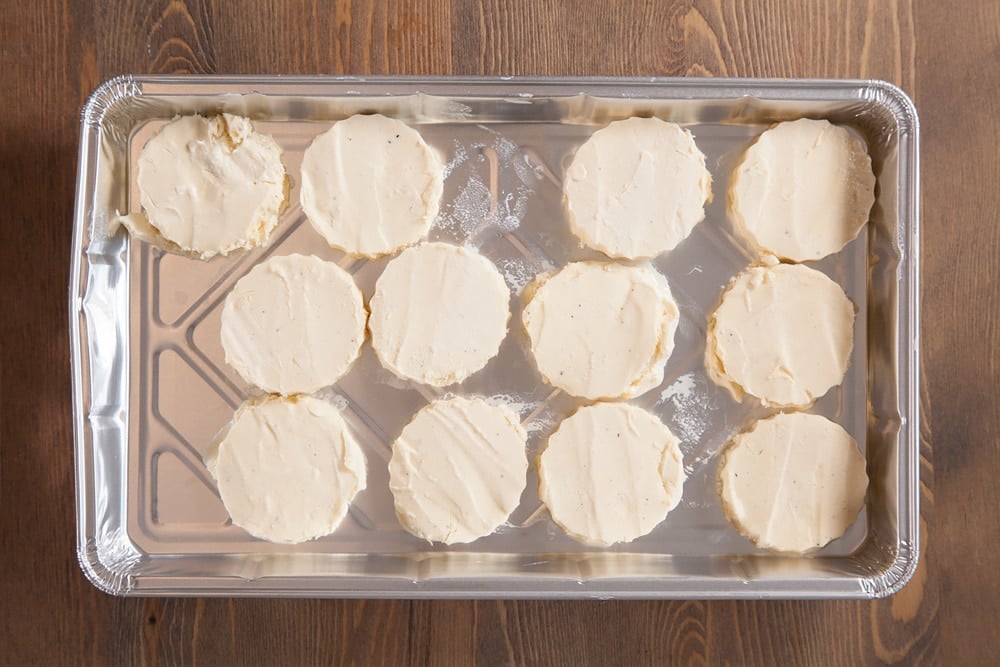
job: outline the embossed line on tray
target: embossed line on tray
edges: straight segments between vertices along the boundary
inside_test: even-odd
[[[233,402],[219,386],[203,373],[199,372],[196,364],[186,352],[178,346],[172,345],[157,351],[153,356],[153,376],[158,376],[161,357],[168,352],[175,355],[203,380],[209,388],[216,392],[221,399],[230,407],[235,409],[238,404]],[[179,444],[188,449],[191,456],[201,462],[201,453],[197,446],[190,442],[171,422],[161,410],[160,391],[160,381],[152,384],[149,408],[158,422],[172,434]],[[199,463],[202,467],[204,463]]]

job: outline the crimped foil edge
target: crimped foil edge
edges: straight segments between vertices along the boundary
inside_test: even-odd
[[[140,95],[142,89],[131,74],[126,74],[109,79],[102,84],[89,96],[82,109],[81,114],[82,123],[88,128],[99,129],[107,113],[123,100]]]

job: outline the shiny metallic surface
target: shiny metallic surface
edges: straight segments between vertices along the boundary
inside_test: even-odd
[[[115,595],[635,598],[878,597],[896,592],[914,571],[918,556],[918,122],[912,103],[900,90],[884,82],[828,80],[223,77],[148,77],[115,78],[96,91],[83,111],[70,295],[79,559],[94,584]],[[333,121],[356,112],[382,112],[416,127],[447,163],[443,207],[429,238],[475,246],[499,267],[513,291],[511,331],[496,360],[454,390],[491,397],[518,410],[529,433],[531,468],[519,508],[497,533],[465,546],[430,545],[402,531],[393,513],[386,468],[390,445],[413,413],[442,392],[398,380],[379,365],[368,343],[348,376],[319,395],[339,406],[369,458],[369,482],[337,533],[296,547],[263,543],[231,525],[200,456],[242,400],[257,393],[224,363],[219,337],[220,306],[232,285],[258,262],[274,254],[311,253],[336,262],[353,274],[367,299],[387,260],[361,260],[330,249],[310,227],[298,205],[298,169],[304,148]],[[652,263],[667,277],[682,313],[675,346],[661,386],[633,401],[656,412],[680,438],[689,476],[681,503],[655,531],[626,545],[600,549],[579,545],[554,526],[538,499],[533,460],[556,424],[582,403],[541,382],[525,350],[518,291],[533,275],[578,259],[600,258],[571,237],[562,211],[561,174],[574,149],[604,123],[632,115],[655,115],[690,128],[712,171],[714,199],[689,239]],[[811,408],[845,426],[866,453],[871,483],[865,509],[845,535],[813,554],[797,557],[764,553],[739,535],[724,518],[715,486],[717,455],[732,435],[769,411],[749,400],[739,403],[709,381],[702,365],[706,319],[727,282],[754,259],[734,234],[725,209],[729,176],[742,151],[771,123],[804,116],[826,118],[849,127],[867,141],[879,182],[871,222],[854,243],[814,265],[838,281],[858,308],[854,351],[846,380]],[[292,185],[289,205],[267,247],[202,262],[163,253],[113,228],[115,213],[139,210],[132,171],[144,141],[175,114],[222,112],[246,114],[281,144]]]

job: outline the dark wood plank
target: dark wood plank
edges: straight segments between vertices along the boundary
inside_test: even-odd
[[[1000,553],[997,549],[1000,521],[995,511],[998,495],[995,476],[1000,470],[1000,404],[994,399],[1000,370],[1000,263],[996,260],[1000,242],[1000,192],[995,184],[1000,175],[1000,155],[992,138],[1000,134],[1000,100],[995,83],[1000,80],[1000,5],[994,2],[969,6],[955,14],[934,3],[923,3],[917,11],[917,38],[921,46],[916,96],[922,114],[923,212],[923,357],[926,388],[932,404],[935,514],[931,522],[931,553],[939,565],[930,575],[938,578],[943,608],[939,630],[944,653],[955,664],[983,664],[986,648],[998,646],[994,620],[1000,617]]]
[[[102,79],[125,73],[147,73],[194,74],[213,73],[217,71],[216,52],[219,45],[215,36],[215,30],[220,27],[215,15],[215,5],[203,2],[173,2],[169,0],[155,0],[148,2],[121,2],[97,3],[94,8],[96,29],[92,45],[100,52],[99,68]]]
[[[0,79],[8,112],[0,127],[0,159],[4,176],[0,196],[4,204],[4,221],[0,228],[0,269],[5,289],[0,290],[0,484],[2,499],[0,514],[0,661],[12,664],[41,663],[47,643],[64,637],[73,650],[80,650],[85,633],[97,631],[88,621],[95,596],[91,586],[82,580],[75,561],[71,429],[68,396],[68,346],[66,289],[75,173],[75,140],[80,108],[95,71],[67,66],[81,61],[83,37],[93,30],[91,19],[60,0],[47,0],[30,7],[6,7],[0,14]],[[68,657],[50,644],[48,655]]]
[[[421,7],[399,0],[386,3],[248,0],[242,3],[115,0],[98,4],[45,0],[35,3],[7,3],[0,17],[0,81],[11,109],[0,126],[5,221],[0,226],[0,263],[5,289],[0,291],[0,481],[2,485],[0,598],[0,664],[406,664],[661,664],[671,659],[691,664],[823,664],[987,662],[1000,646],[991,624],[1000,617],[995,476],[1000,472],[1000,411],[992,395],[1000,369],[997,280],[1000,276],[1000,164],[992,138],[1000,134],[1000,7],[990,0],[963,3],[961,11],[930,0],[830,0],[806,3],[694,1],[667,3],[633,0],[596,6],[580,3],[434,0]],[[899,83],[915,97],[923,119],[924,260],[924,558],[913,583],[892,599],[873,602],[461,602],[245,600],[123,600],[106,597],[86,582],[75,563],[66,297],[78,113],[86,94],[105,77],[126,72],[541,74],[879,77]]]

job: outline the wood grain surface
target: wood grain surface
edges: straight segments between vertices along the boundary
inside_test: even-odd
[[[0,664],[172,665],[177,664],[593,665],[690,664],[997,664],[1000,611],[1000,436],[1000,165],[997,146],[1000,127],[1000,4],[995,1],[873,0],[611,2],[409,0],[324,2],[247,0],[241,2],[10,0],[0,10],[0,80],[7,111],[1,120],[0,328],[2,332],[0,421]],[[913,582],[894,598],[873,602],[572,602],[115,599],[100,593],[85,580],[75,560],[67,292],[79,111],[88,93],[107,77],[128,72],[648,75],[883,78],[902,86],[915,99],[922,119],[923,259],[923,558]]]

